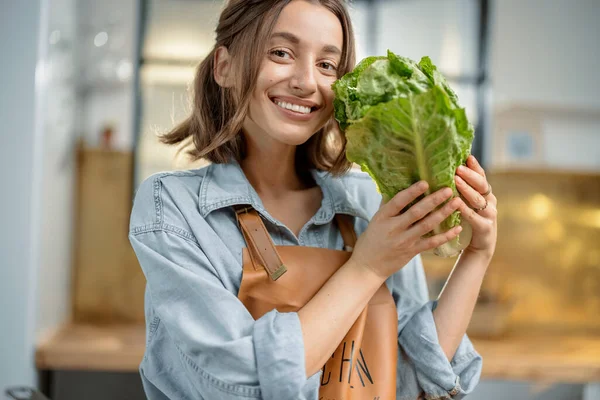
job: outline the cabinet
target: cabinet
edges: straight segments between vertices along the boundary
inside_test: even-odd
[[[145,279],[128,240],[128,231],[129,219],[132,203],[132,170],[133,162],[132,153],[110,150],[79,148],[78,153],[78,183],[75,237],[75,263],[73,273],[73,323],[144,323],[144,295]]]

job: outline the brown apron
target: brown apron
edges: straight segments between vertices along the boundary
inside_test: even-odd
[[[236,215],[247,245],[243,250],[243,275],[238,297],[256,320],[274,308],[281,312],[296,312],[306,304],[335,272],[349,259],[356,237],[350,217],[342,214],[336,214],[335,219],[341,232],[347,251],[300,246],[275,246],[256,210],[250,207],[236,207]],[[385,283],[377,291],[323,368],[318,399],[327,400],[396,400],[397,328],[397,311],[392,297]]]

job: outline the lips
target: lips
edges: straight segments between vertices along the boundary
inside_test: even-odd
[[[277,100],[273,102],[279,107],[284,109],[302,114],[310,114],[312,109],[309,107],[307,107],[295,104],[283,102]]]
[[[312,120],[320,114],[316,112],[321,107],[317,106],[314,108],[309,108],[306,106],[301,106],[300,104],[288,103],[281,100],[281,98],[272,98],[271,101],[274,107],[279,113],[283,117],[288,120],[299,122],[307,122]]]
[[[310,101],[288,96],[274,96],[269,99],[280,108],[300,114],[306,115],[311,113],[319,109],[320,107],[317,103]]]

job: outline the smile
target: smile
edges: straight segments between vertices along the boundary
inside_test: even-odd
[[[308,114],[312,111],[311,107],[301,106],[303,105],[294,104],[277,100],[274,99],[273,102],[278,106],[282,108],[296,112],[302,114]]]

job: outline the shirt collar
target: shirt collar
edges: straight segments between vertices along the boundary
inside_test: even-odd
[[[236,205],[250,205],[266,218],[275,224],[280,224],[268,214],[260,198],[246,177],[238,162],[232,159],[229,163],[219,164],[210,164],[202,181],[199,193],[199,211],[204,218],[211,212],[215,210]],[[314,218],[314,224],[325,224],[330,222],[337,213],[346,214],[368,220],[367,213],[349,194],[341,179],[332,177],[328,172],[312,169],[311,173],[317,184],[321,187],[323,195],[321,206]]]

